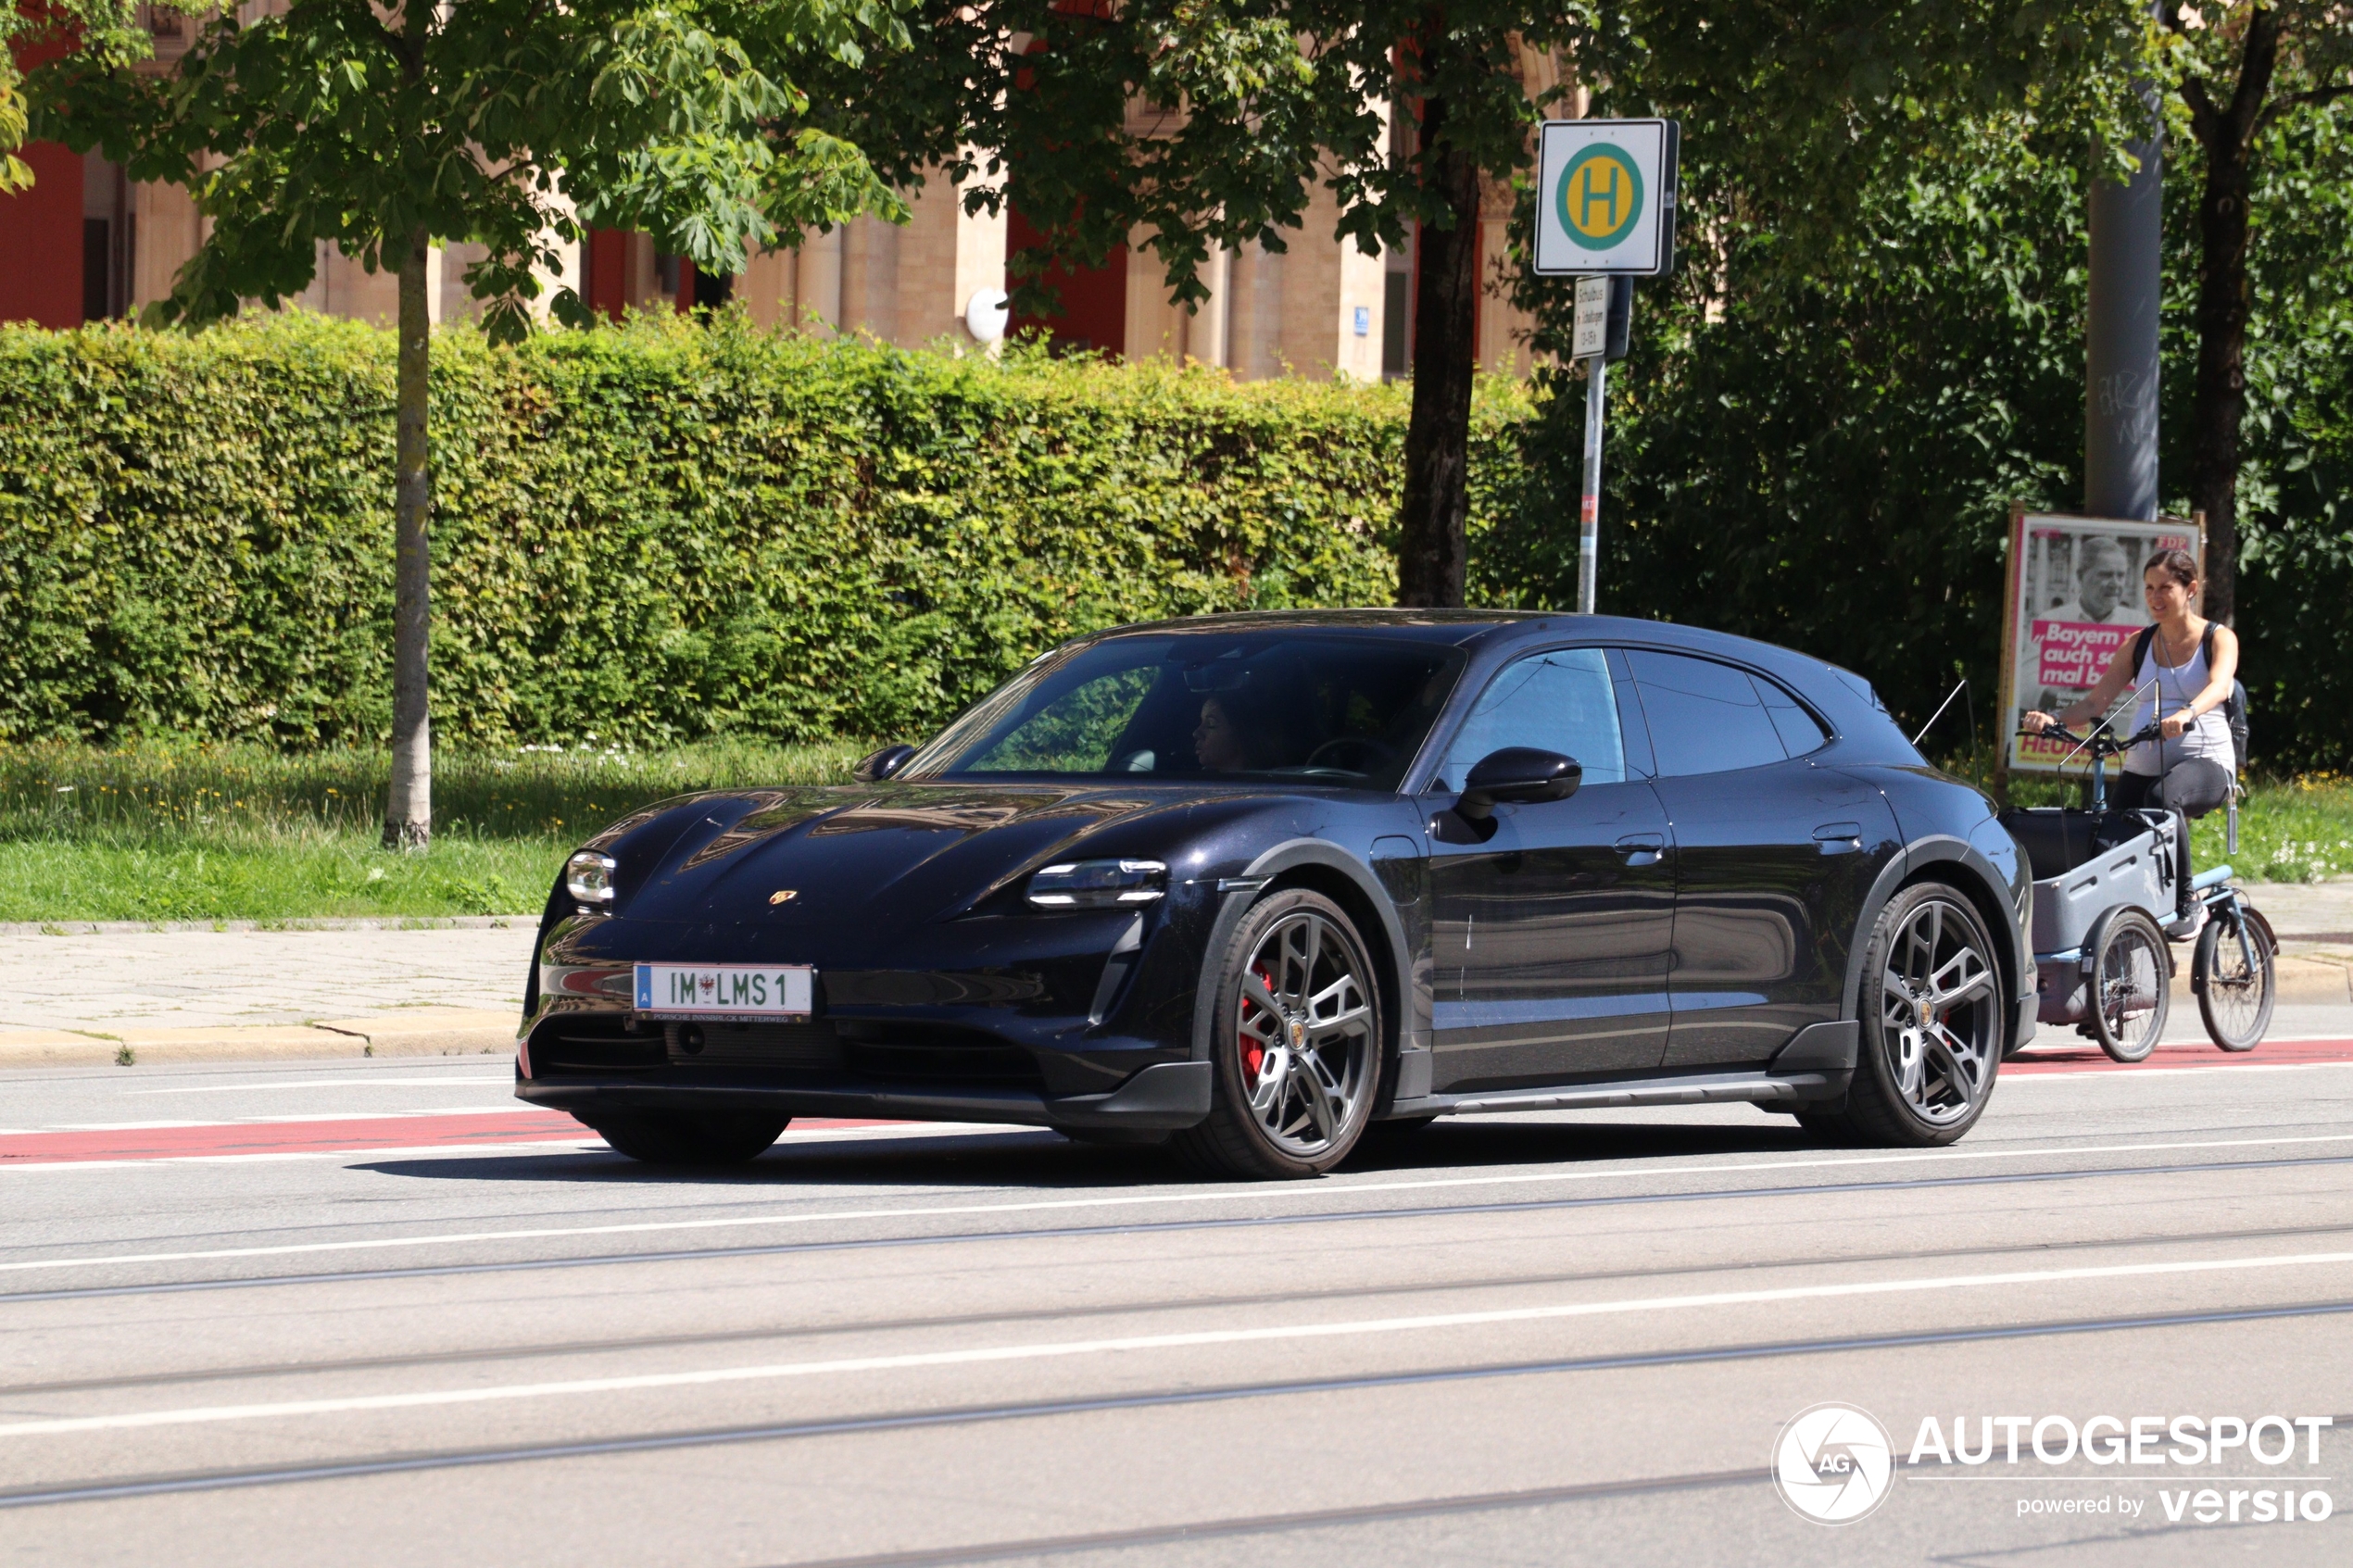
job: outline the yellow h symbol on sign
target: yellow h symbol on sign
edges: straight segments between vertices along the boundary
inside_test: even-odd
[[[1620,166],[1613,160],[1598,159],[1589,163],[1579,171],[1579,189],[1575,194],[1578,204],[1578,228],[1592,232],[1605,232],[1618,226],[1621,202],[1631,195]],[[1594,209],[1600,207],[1598,222]]]

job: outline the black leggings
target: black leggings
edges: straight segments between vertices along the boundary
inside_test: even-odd
[[[2176,913],[2186,916],[2191,907],[2191,867],[2189,822],[2228,802],[2233,782],[2231,771],[2211,759],[2193,758],[2178,763],[2160,776],[2122,771],[2118,777],[2113,804],[2119,809],[2165,809],[2172,810],[2177,820],[2182,855]]]

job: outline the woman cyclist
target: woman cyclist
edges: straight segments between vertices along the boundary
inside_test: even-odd
[[[2183,819],[2182,839],[2186,861],[2187,819],[2203,815],[2228,801],[2238,763],[2224,706],[2233,698],[2240,646],[2233,631],[2194,613],[2199,580],[2196,560],[2186,551],[2168,548],[2151,557],[2144,571],[2145,600],[2155,622],[2120,649],[2093,690],[2057,717],[2029,711],[2021,721],[2029,733],[2039,733],[2057,721],[2072,726],[2105,714],[2128,686],[2145,694],[2133,730],[2158,724],[2161,739],[2128,750],[2114,798],[2117,809],[2171,808]],[[2187,865],[2181,879],[2183,908],[2188,909]]]

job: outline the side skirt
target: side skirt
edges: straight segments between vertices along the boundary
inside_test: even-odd
[[[1743,1072],[1632,1080],[1558,1088],[1518,1089],[1455,1095],[1432,1095],[1416,1102],[1399,1101],[1396,1110],[1406,1115],[1448,1115],[1742,1102],[1768,1104],[1837,1100],[1846,1093],[1852,1075],[1848,1071],[1812,1071],[1785,1073]]]

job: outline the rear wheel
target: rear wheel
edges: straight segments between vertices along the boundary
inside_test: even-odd
[[[2143,910],[2128,908],[2117,911],[2095,935],[2096,947],[2089,994],[2090,1023],[2101,1049],[2119,1062],[2136,1063],[2148,1058],[2161,1036],[2170,1011],[2169,960],[2162,933]]]
[[[617,1151],[641,1162],[660,1165],[714,1167],[745,1163],[769,1149],[788,1123],[788,1118],[756,1112],[671,1110],[636,1110],[599,1114],[594,1122],[574,1115]]]
[[[2266,1034],[2276,1000],[2274,953],[2263,923],[2233,909],[2211,913],[2195,949],[2194,965],[2201,1020],[2210,1039],[2223,1051],[2251,1051]]]
[[[1274,893],[1248,913],[1223,958],[1213,1032],[1214,1097],[1209,1119],[1175,1135],[1174,1147],[1189,1163],[1210,1174],[1252,1179],[1306,1177],[1329,1170],[1350,1152],[1365,1128],[1378,1087],[1382,1037],[1378,983],[1366,950],[1348,917],[1334,902],[1306,889]]]
[[[1843,1120],[1850,1135],[1875,1146],[1931,1147],[1957,1142],[1977,1121],[1993,1088],[2005,1035],[1998,965],[1988,931],[1967,897],[1946,884],[1922,882],[1900,890],[1877,917],[1866,946],[1864,1006],[1856,1071]],[[1828,1133],[1827,1118],[1800,1118],[1810,1130]]]

